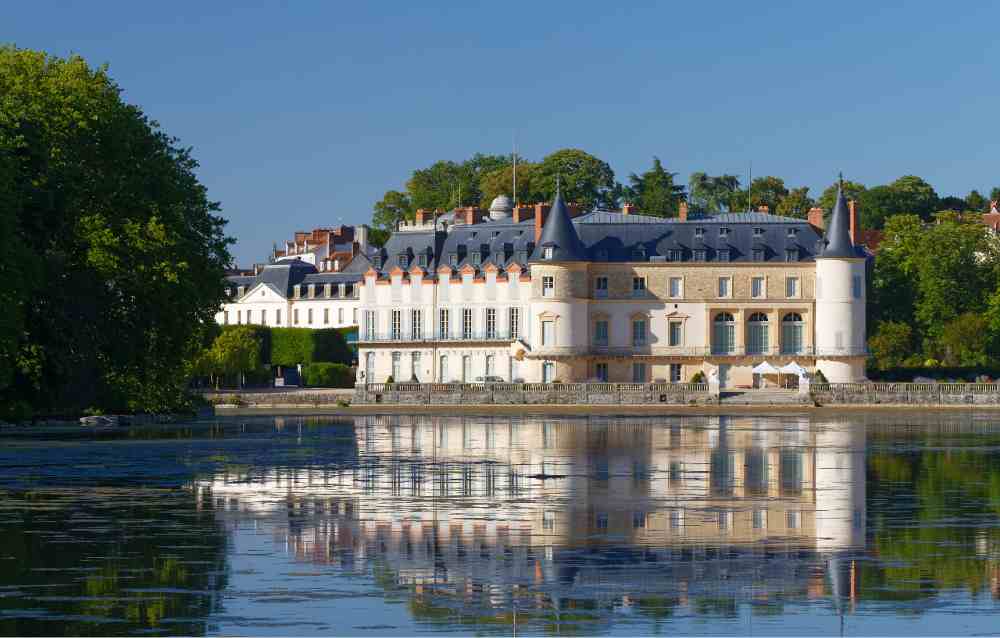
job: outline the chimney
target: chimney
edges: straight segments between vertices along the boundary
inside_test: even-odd
[[[849,214],[849,232],[852,244],[859,245],[860,222],[858,205],[854,199],[848,201]]]
[[[635,210],[635,206],[631,203],[627,202],[623,206],[622,211],[621,211],[623,215],[627,215],[634,214]]]
[[[425,216],[426,212],[425,209],[417,209],[415,215],[415,224],[419,226],[425,224]]]
[[[769,214],[769,206],[767,205],[760,205],[758,208],[758,212],[765,214]]]
[[[535,206],[534,221],[535,219],[535,244],[538,244],[544,225],[551,207],[548,203],[537,203]]]
[[[809,210],[807,221],[813,226],[821,231],[825,229],[824,218],[824,210],[819,207],[814,207]]]
[[[688,221],[688,211],[689,213],[688,204],[685,200],[679,203],[678,215],[679,221]]]
[[[571,219],[578,217],[583,211],[582,207],[577,203],[570,203],[566,205],[568,214]]]
[[[529,205],[522,205],[513,208],[512,215],[513,222],[516,224],[533,218],[534,214],[534,207]]]

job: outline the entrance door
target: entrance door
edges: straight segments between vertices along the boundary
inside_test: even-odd
[[[720,388],[724,388],[728,386],[728,380],[730,364],[720,364],[718,368],[719,376],[719,380]]]

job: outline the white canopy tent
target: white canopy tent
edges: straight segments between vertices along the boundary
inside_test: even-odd
[[[752,369],[752,373],[755,375],[759,375],[759,384],[756,384],[756,387],[765,387],[765,375],[779,375],[779,370],[767,361],[763,361]],[[780,383],[780,375],[779,377],[779,385]]]
[[[794,374],[800,377],[806,374],[806,370],[799,365],[798,363],[793,361],[780,368],[779,372],[782,374]]]

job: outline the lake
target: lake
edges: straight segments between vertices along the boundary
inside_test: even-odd
[[[946,635],[996,632],[1000,624],[1000,413],[872,412],[850,412],[839,418],[791,415],[561,418],[480,416],[228,417],[182,424],[103,430],[72,428],[0,430],[0,635],[242,634],[247,635],[408,635],[432,632],[474,634],[643,634]]]

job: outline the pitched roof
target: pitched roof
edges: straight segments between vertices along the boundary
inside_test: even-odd
[[[587,250],[581,241],[560,193],[557,189],[556,196],[542,230],[538,243],[529,261],[541,261],[548,249],[551,255],[543,259],[547,262],[557,262],[588,261]]]
[[[850,232],[850,212],[840,184],[838,186],[837,199],[831,214],[831,221],[824,239],[824,246],[818,258],[847,258],[860,256],[851,239]]]

